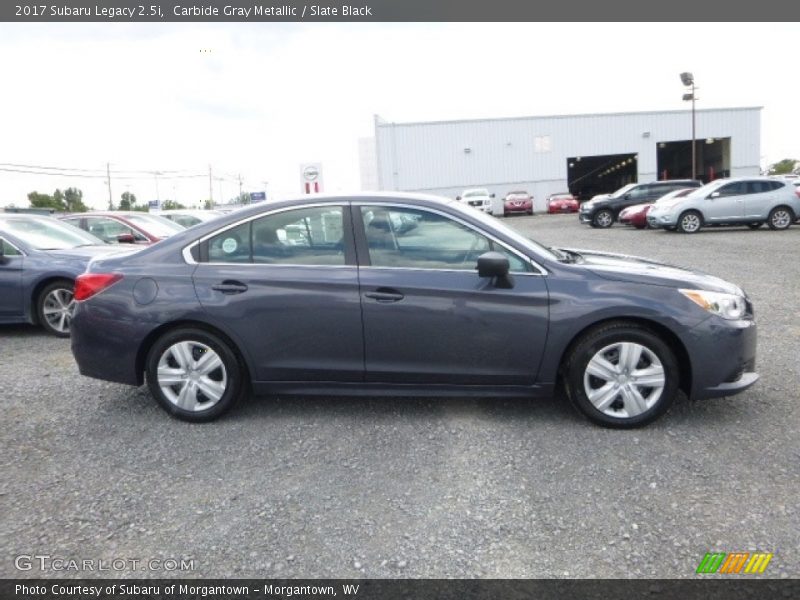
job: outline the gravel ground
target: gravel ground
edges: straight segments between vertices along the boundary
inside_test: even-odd
[[[0,327],[0,395],[2,402],[0,497],[0,577],[93,576],[93,572],[16,571],[13,557],[27,553],[74,559],[185,559],[194,561],[194,571],[129,570],[94,573],[102,576],[305,577],[547,577],[691,577],[706,551],[773,551],[767,577],[800,577],[800,467],[798,389],[800,266],[800,226],[786,232],[709,229],[693,236],[615,228],[600,231],[579,225],[573,215],[510,218],[511,225],[545,243],[644,255],[704,270],[741,284],[753,298],[760,327],[758,369],[763,378],[753,389],[736,397],[691,403],[682,398],[665,418],[640,431],[610,431],[589,424],[564,401],[287,398],[250,399],[220,422],[195,426],[166,417],[146,391],[80,377],[65,340],[54,339],[31,327]]]

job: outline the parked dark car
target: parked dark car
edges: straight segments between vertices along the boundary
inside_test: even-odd
[[[115,243],[148,245],[159,241],[186,229],[184,226],[160,216],[137,211],[112,211],[102,212],[95,212],[70,214],[58,218],[86,231],[108,243]]]
[[[715,277],[633,257],[544,247],[524,237],[497,220],[452,200],[412,194],[366,194],[349,196],[316,196],[250,207],[189,230],[126,257],[95,260],[76,282],[72,348],[82,375],[138,386],[146,380],[154,397],[172,416],[191,421],[210,421],[229,409],[246,389],[258,394],[337,394],[529,397],[550,396],[561,381],[574,404],[592,421],[617,428],[647,424],[668,410],[680,388],[692,398],[730,396],[755,384],[756,327],[750,302],[739,287]],[[415,220],[416,226],[403,232],[396,230],[399,214]]]
[[[580,207],[579,218],[581,222],[597,228],[606,228],[611,226],[618,218],[620,212],[627,207],[639,204],[653,202],[666,194],[680,188],[698,188],[702,185],[700,181],[689,179],[665,180],[646,183],[637,183],[629,184],[609,195],[599,195],[584,203]]]
[[[28,323],[41,325],[47,332],[60,337],[67,337],[70,332],[70,323],[74,309],[73,290],[75,278],[85,270],[87,264],[92,257],[121,251],[119,247],[110,246],[97,238],[54,218],[24,214],[0,214],[0,323]]]

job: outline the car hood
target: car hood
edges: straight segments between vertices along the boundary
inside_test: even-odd
[[[620,254],[577,249],[566,249],[580,254],[583,260],[575,263],[601,277],[611,280],[681,288],[697,289],[736,294],[744,296],[744,292],[734,284],[712,275],[697,271],[662,263],[645,258]]]

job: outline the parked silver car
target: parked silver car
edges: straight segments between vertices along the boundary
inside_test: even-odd
[[[773,230],[787,229],[800,214],[800,191],[789,182],[767,177],[741,177],[716,180],[696,190],[684,197],[655,205],[646,218],[650,227],[681,231],[685,233],[694,233],[707,225],[746,225],[754,229],[766,223]]]

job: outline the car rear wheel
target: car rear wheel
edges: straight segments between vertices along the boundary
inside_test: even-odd
[[[783,230],[788,228],[794,220],[794,212],[788,207],[781,206],[779,207],[773,208],[768,217],[768,221],[767,222],[770,229],[775,230]]]
[[[702,216],[696,211],[686,211],[679,217],[677,227],[678,230],[683,233],[695,233],[701,229],[703,225]]]
[[[69,337],[71,322],[75,307],[73,295],[74,282],[65,279],[56,281],[49,284],[41,291],[37,300],[37,313],[39,322],[47,332],[58,337]]]
[[[219,337],[202,329],[182,328],[167,333],[157,340],[150,350],[146,363],[147,382],[151,392],[161,406],[174,417],[190,422],[203,422],[215,419],[231,408],[238,398],[243,387],[243,375],[235,354],[229,345]]]
[[[613,213],[609,210],[599,210],[595,215],[592,223],[595,227],[602,228],[606,228],[611,227],[614,221]]]
[[[747,226],[751,229],[755,230],[760,228],[763,224],[763,222],[752,222],[754,223],[749,223]]]
[[[613,428],[632,428],[650,423],[665,413],[673,403],[678,391],[680,372],[674,353],[661,338],[646,328],[633,324],[619,322],[605,325],[588,332],[575,345],[565,364],[564,377],[567,394],[575,406],[594,423]]]

